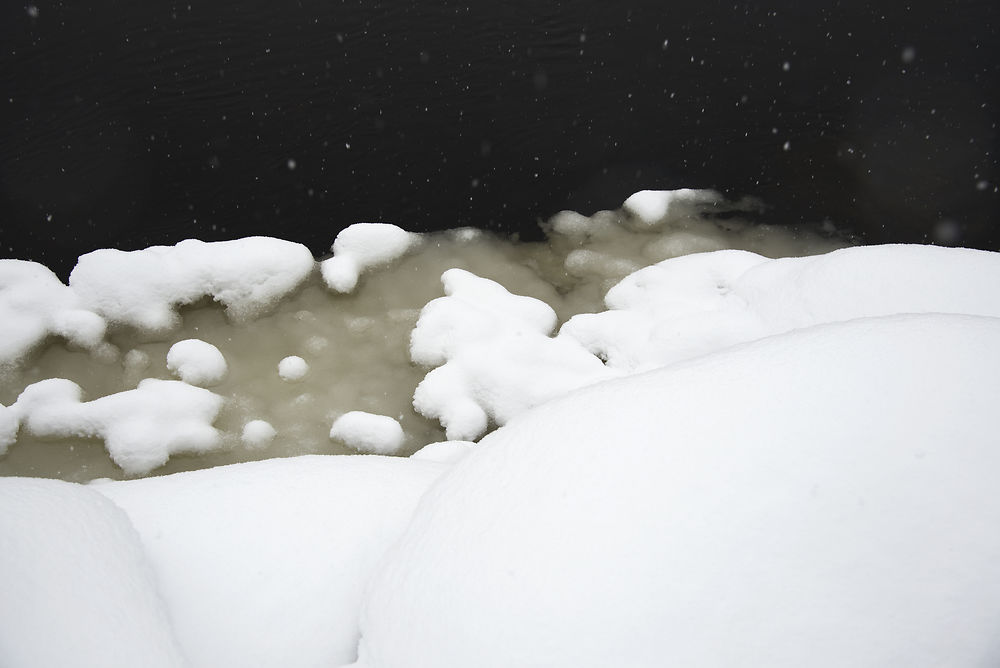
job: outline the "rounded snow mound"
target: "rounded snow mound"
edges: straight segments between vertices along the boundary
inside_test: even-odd
[[[995,665],[1000,657],[1000,497],[995,492],[1000,456],[992,408],[1000,403],[1000,318],[927,314],[870,318],[794,331],[639,375],[594,385],[521,414],[485,439],[426,494],[401,542],[372,582],[364,611],[358,668],[556,666],[882,666]]]

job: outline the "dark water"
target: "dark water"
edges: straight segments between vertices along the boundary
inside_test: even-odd
[[[316,0],[19,2],[8,0],[0,13],[0,240],[5,255],[39,260],[66,274],[79,254],[97,247],[137,248],[193,236],[212,240],[263,233],[304,242],[317,254],[326,250],[338,230],[354,221],[389,220],[418,231],[468,225],[531,235],[536,221],[562,209],[613,208],[637,188],[693,186],[759,196],[770,204],[769,223],[833,220],[873,241],[933,241],[995,249],[1000,247],[1000,138],[1000,13],[993,2],[882,3],[848,2],[717,3],[713,2],[391,2]]]

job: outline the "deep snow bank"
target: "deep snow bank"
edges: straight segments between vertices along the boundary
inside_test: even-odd
[[[791,332],[648,373],[592,386],[523,414],[486,438],[425,496],[401,543],[378,574],[366,600],[359,667],[575,666],[882,666],[995,665],[1000,659],[1000,500],[994,486],[1000,455],[992,408],[1000,404],[1000,320],[988,317],[913,315],[866,319]]]

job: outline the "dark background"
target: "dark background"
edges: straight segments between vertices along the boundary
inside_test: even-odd
[[[137,248],[194,237],[211,240],[263,234],[300,241],[322,255],[339,229],[356,221],[389,220],[415,231],[470,225],[510,234],[536,235],[537,220],[566,207],[586,212],[618,206],[627,195],[642,188],[709,187],[765,199],[771,224],[830,221],[871,241],[922,241],[997,249],[1000,244],[998,108],[1000,104],[1000,42],[995,2],[877,3],[843,2],[722,3],[660,0],[620,4],[594,1],[386,2],[346,0],[254,0],[7,2],[0,14],[0,241],[4,255],[44,262],[65,277],[78,255],[98,247]]]

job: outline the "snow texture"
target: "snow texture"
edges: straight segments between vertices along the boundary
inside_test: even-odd
[[[156,246],[137,251],[99,250],[81,256],[69,279],[69,284],[88,308],[111,322],[130,325],[145,331],[160,332],[172,330],[179,324],[178,306],[193,303],[208,296],[226,307],[227,314],[236,322],[255,318],[301,284],[314,269],[315,262],[308,248],[300,244],[266,237],[249,237],[237,240],[206,243],[192,238],[171,246]]]
[[[379,415],[361,411],[349,411],[335,420],[330,431],[330,438],[339,440],[359,452],[373,454],[395,454],[402,446],[406,438],[398,421],[389,416]]]
[[[790,332],[646,373],[591,386],[523,414],[483,440],[427,493],[400,543],[374,578],[365,602],[358,668],[507,666],[860,666],[988,666],[1000,663],[1000,503],[995,480],[1000,461],[993,408],[1000,403],[1000,318],[929,314],[867,318]],[[919,298],[921,281],[908,293]],[[850,274],[863,285],[868,275]]]
[[[227,364],[222,354],[216,346],[198,339],[188,339],[176,342],[169,350],[167,356],[167,367],[183,381],[189,384],[205,387],[216,385],[224,379],[228,370]]]
[[[37,668],[43,666],[73,666],[95,668],[163,668],[186,665],[179,650],[153,573],[137,534],[125,514],[105,497],[80,485],[58,481],[21,478],[0,478],[0,664],[7,668]]]
[[[15,443],[19,429],[19,419],[15,411],[8,407],[0,404],[0,456],[6,453],[11,444]]]
[[[357,223],[346,228],[338,234],[332,246],[334,256],[320,263],[321,273],[325,283],[331,290],[341,293],[349,293],[354,290],[361,274],[375,267],[386,265],[403,256],[420,242],[420,235],[406,231],[395,225],[384,223]]]
[[[446,296],[432,301],[424,307],[411,337],[411,359],[421,365],[442,365],[429,372],[417,387],[414,396],[414,408],[425,417],[440,420],[450,440],[475,440],[485,433],[491,420],[501,425],[517,413],[580,386],[608,378],[610,374],[599,359],[574,342],[566,342],[548,337],[556,323],[556,315],[549,305],[536,299],[511,294],[499,284],[459,269],[450,269],[441,276]]]
[[[104,320],[84,307],[74,291],[62,283],[56,275],[41,264],[26,261],[5,259],[0,261],[0,367],[17,364],[50,335],[58,336],[81,348],[92,349],[103,341],[106,326]]]
[[[355,660],[361,600],[365,586],[389,546],[398,538],[423,492],[445,468],[441,465],[412,459],[365,456],[306,456],[242,464],[132,481],[102,483],[92,487],[124,509],[135,526],[158,579],[179,640],[192,666],[210,668],[225,666],[289,667],[336,666]],[[72,662],[37,665],[76,665]],[[105,633],[119,632],[111,625]],[[139,660],[131,665],[149,665]]]
[[[558,338],[571,338],[607,361],[608,367],[630,373],[654,368],[744,342],[812,325],[896,313],[958,313],[1000,316],[1000,293],[981,286],[1000,285],[1000,255],[983,251],[911,245],[852,247],[819,256],[770,260],[752,253],[728,250],[671,259],[629,275],[606,294],[607,312],[577,315],[562,327]]]
[[[706,209],[725,202],[725,198],[720,194],[711,190],[679,189],[662,191],[645,190],[636,193],[627,198],[622,208],[644,227],[657,227],[685,217],[697,216]]]
[[[262,448],[268,446],[274,439],[277,433],[274,427],[268,421],[258,419],[249,421],[245,424],[241,434],[241,440],[244,445],[251,448]]]
[[[286,381],[293,382],[303,379],[309,371],[309,365],[302,357],[296,356],[288,356],[279,361],[278,367],[278,373],[281,378]]]
[[[475,447],[475,443],[470,441],[444,441],[429,444],[421,448],[410,456],[412,458],[449,464],[454,464],[470,452]]]
[[[87,437],[102,438],[113,461],[127,473],[134,475],[145,474],[164,464],[173,453],[204,453],[220,446],[220,434],[212,425],[223,403],[221,397],[207,390],[178,381],[147,379],[141,381],[136,389],[101,397],[88,402],[82,402],[83,392],[79,385],[67,379],[53,378],[29,385],[11,407],[26,432],[44,438]]]

